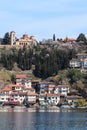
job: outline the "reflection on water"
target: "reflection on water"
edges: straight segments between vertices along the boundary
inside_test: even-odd
[[[60,112],[58,113],[54,112],[56,113],[44,112],[1,112],[0,115],[0,130],[86,130],[87,128],[87,117],[85,112]]]

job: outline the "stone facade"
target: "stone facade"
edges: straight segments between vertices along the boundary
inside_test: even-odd
[[[35,36],[30,36],[30,37],[26,34],[24,34],[21,38],[17,39],[16,38],[16,34],[13,30],[10,34],[11,40],[11,45],[14,46],[12,45],[17,46],[22,46],[26,45],[31,46],[36,46],[37,44],[37,42],[35,38],[33,37]]]

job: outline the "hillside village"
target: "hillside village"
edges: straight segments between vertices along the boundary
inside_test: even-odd
[[[26,107],[29,103],[30,106],[34,105],[33,106],[39,105],[43,106],[41,105],[48,105],[53,106],[60,105],[62,103],[66,102],[71,105],[75,105],[75,103],[77,103],[79,99],[82,99],[82,96],[76,95],[70,95],[70,88],[69,84],[67,84],[55,85],[54,83],[50,82],[40,82],[39,80],[33,81],[27,78],[27,76],[23,74],[17,74],[16,77],[16,84],[10,84],[10,85],[0,89],[0,102],[3,103],[5,104],[3,105],[26,105]],[[28,103],[28,104],[24,104],[27,103]]]
[[[2,40],[1,39],[0,52],[1,57],[0,64],[0,70],[4,73],[4,69],[8,69],[13,74],[15,75],[15,83],[10,80],[4,78],[4,81],[1,77],[0,84],[1,82],[0,91],[0,103],[6,105],[14,105],[10,103],[15,103],[15,105],[32,106],[41,106],[45,105],[54,106],[60,106],[64,104],[68,104],[70,106],[74,107],[78,105],[79,103],[84,106],[82,103],[85,99],[85,107],[87,105],[86,101],[87,97],[87,85],[86,81],[87,67],[87,53],[86,49],[87,49],[86,41],[83,40],[85,39],[78,40],[80,36],[76,39],[72,38],[59,39],[55,39],[55,35],[53,35],[53,39],[44,40],[38,43],[34,36],[30,36],[30,37],[26,34],[25,34],[20,38],[16,38],[15,33],[13,30],[10,35],[10,44],[3,44]],[[32,77],[26,76],[28,75],[21,72],[26,71],[27,71],[30,69],[34,75],[35,76],[40,78],[37,79],[33,79]],[[56,61],[58,57],[60,59],[56,62],[60,63],[57,66],[51,58],[55,54],[56,54],[55,59],[56,57],[55,62]],[[53,63],[55,66],[53,67],[52,64],[50,70],[49,67],[51,66],[47,66],[49,70],[50,71],[46,70],[47,65],[49,65],[51,65],[47,63]],[[42,67],[41,74],[40,73],[39,67]],[[44,73],[44,69],[49,72],[46,73],[45,75]],[[50,57],[53,51],[57,52],[55,53]],[[50,72],[53,70],[51,69],[55,70],[50,74]],[[85,77],[85,79],[81,78],[81,76]],[[38,70],[34,70],[38,67]],[[39,64],[39,59],[41,60],[40,62]],[[16,71],[16,74],[13,73]],[[34,71],[36,72],[37,73],[33,73]],[[59,53],[57,53],[58,50]],[[57,56],[60,55],[60,57]],[[69,57],[69,59],[66,58]],[[39,74],[41,75],[36,75]]]

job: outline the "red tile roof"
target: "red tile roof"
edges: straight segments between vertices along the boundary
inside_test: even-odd
[[[47,94],[48,98],[50,95],[50,97],[54,97],[62,95],[60,94]]]
[[[2,91],[11,91],[11,88],[7,87],[3,88],[2,87]]]
[[[17,73],[16,78],[26,78],[27,76],[22,74],[18,74]]]
[[[13,84],[10,86],[15,87],[26,87],[22,84]]]
[[[28,92],[27,95],[30,96],[36,96],[37,94],[32,92]]]

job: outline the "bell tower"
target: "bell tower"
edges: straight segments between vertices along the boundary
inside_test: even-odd
[[[11,41],[11,45],[14,45],[16,39],[15,38],[15,32],[13,30],[10,34]]]

